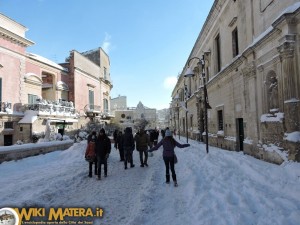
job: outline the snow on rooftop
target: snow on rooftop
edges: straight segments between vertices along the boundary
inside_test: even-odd
[[[33,59],[37,60],[41,62],[49,65],[61,70],[65,70],[65,68],[54,62],[48,59],[36,54],[32,53],[28,53],[28,56]]]
[[[37,118],[38,113],[37,111],[29,110],[28,109],[25,113],[24,117],[17,123],[22,124],[31,124],[35,122],[33,121],[36,121],[38,117]]]

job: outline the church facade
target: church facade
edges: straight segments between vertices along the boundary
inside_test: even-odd
[[[233,0],[215,0],[213,5],[187,60],[184,68],[172,93],[172,103],[170,107],[172,128],[178,130],[183,134],[187,132],[190,137],[205,142],[207,134],[209,145],[215,146],[234,151],[241,151],[260,159],[280,164],[285,159],[300,161],[300,41],[300,3],[296,0],[288,0],[284,1],[268,0],[237,1]],[[186,76],[188,69],[192,70],[194,76]]]

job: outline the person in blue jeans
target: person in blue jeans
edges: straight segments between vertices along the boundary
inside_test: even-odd
[[[181,144],[174,139],[170,130],[168,128],[165,132],[165,137],[156,145],[147,151],[150,152],[157,150],[162,146],[163,146],[163,159],[165,164],[166,170],[166,183],[170,183],[170,175],[169,171],[171,168],[172,177],[174,184],[174,186],[178,186],[177,182],[177,178],[176,176],[174,159],[175,153],[174,151],[175,147],[183,148],[188,147],[191,145],[189,144]]]

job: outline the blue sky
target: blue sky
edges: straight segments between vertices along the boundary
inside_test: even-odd
[[[171,100],[171,93],[176,82],[178,74],[182,71],[184,66],[214,1],[210,0],[201,1],[197,0],[25,0],[0,0],[0,12],[28,28],[26,37],[36,43],[26,51],[38,54],[58,63],[64,62],[69,55],[69,51],[74,49],[81,52],[101,47],[106,51],[110,58],[111,66],[111,77],[113,84],[111,95],[112,99],[118,95],[127,96],[127,105],[134,108],[140,100],[147,107],[159,109],[168,108]]]

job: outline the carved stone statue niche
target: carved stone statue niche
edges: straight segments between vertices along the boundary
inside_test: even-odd
[[[278,81],[275,75],[276,74],[272,74],[274,75],[269,77],[269,81],[268,83],[270,84],[268,89],[269,103],[269,109],[278,109],[279,105],[278,100]]]

